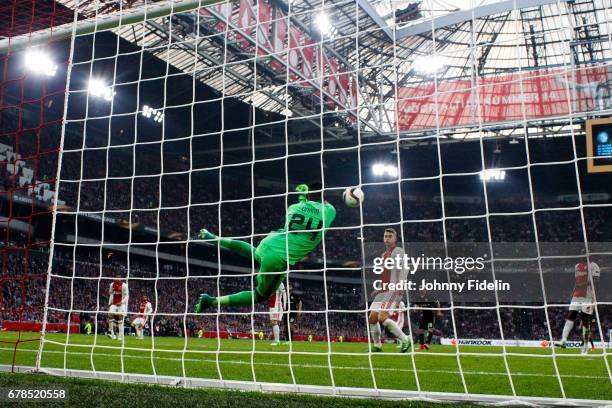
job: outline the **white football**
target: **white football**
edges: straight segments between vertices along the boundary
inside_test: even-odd
[[[364,194],[360,187],[355,187],[353,188],[347,188],[343,193],[343,200],[346,206],[352,208],[359,207],[364,200]]]

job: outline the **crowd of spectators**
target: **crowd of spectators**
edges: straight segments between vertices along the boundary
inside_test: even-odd
[[[250,288],[253,282],[249,274],[229,276],[219,275],[218,271],[191,265],[188,274],[184,265],[161,261],[158,265],[154,258],[131,256],[128,281],[130,292],[128,321],[133,318],[144,295],[148,296],[154,307],[155,316],[152,328],[158,336],[182,336],[186,329],[188,335],[194,335],[199,329],[212,332],[246,333],[252,330],[269,332],[269,317],[266,303],[256,304],[255,308],[225,308],[217,318],[214,311],[210,315],[196,316],[192,312],[200,291],[222,295]],[[127,276],[125,258],[118,254],[101,258],[96,251],[86,250],[69,251],[58,249],[55,254],[48,299],[48,321],[52,323],[71,321],[96,323],[101,334],[105,332],[109,287],[116,273]],[[476,338],[537,339],[558,338],[566,310],[561,307],[543,307],[543,303],[517,303],[515,308],[508,304],[496,309],[494,303],[454,303],[458,307],[451,310],[449,302],[441,301],[442,315],[436,325],[436,334],[443,337]],[[338,275],[327,275],[325,280],[290,276],[291,291],[303,300],[303,312],[291,331],[296,335],[367,337],[366,303],[372,298],[364,294],[364,285],[357,280],[337,279]],[[2,293],[2,319],[7,320],[40,321],[42,317],[46,285],[46,251],[30,251],[26,268],[24,259],[13,255],[6,257],[6,270],[21,278],[4,282]],[[612,308],[601,304],[598,309],[601,328],[605,336],[611,317]],[[418,308],[412,308],[409,313],[413,329],[421,313]],[[595,338],[599,339],[599,330],[595,330]]]
[[[442,205],[432,197],[415,192],[399,208],[397,200],[366,200],[361,211],[343,209],[338,191],[326,197],[339,209],[335,228],[327,232],[324,243],[315,250],[308,261],[321,267],[323,258],[328,265],[362,265],[363,242],[380,242],[382,227],[367,224],[399,225],[404,242],[545,242],[584,242],[611,242],[612,230],[608,206],[558,210],[564,206],[555,196],[534,201],[537,212],[530,212],[532,202],[522,197],[508,197],[496,201],[496,215],[487,215],[482,203],[475,205],[451,199]],[[228,237],[248,237],[255,234],[254,245],[268,232],[282,226],[286,198],[283,194],[265,199],[246,197],[233,190],[230,179],[220,195],[217,177],[202,178],[194,173],[167,174],[174,171],[185,172],[184,164],[177,163],[161,170],[152,165],[148,176],[129,169],[106,171],[107,154],[92,154],[82,158],[78,152],[64,157],[59,196],[68,208],[85,212],[108,211],[113,218],[159,231],[162,239],[194,240],[199,229],[204,227]],[[253,312],[248,308],[229,308],[219,316],[196,316],[191,313],[200,291],[223,295],[252,286],[250,275],[229,277],[207,268],[170,262],[143,256],[130,256],[128,272],[126,256],[90,249],[67,250],[57,246],[54,256],[48,298],[50,322],[66,321],[68,310],[82,321],[94,321],[102,331],[105,325],[109,285],[116,272],[127,278],[130,286],[130,313],[134,313],[142,296],[147,295],[154,303],[155,317],[153,330],[160,335],[194,334],[195,330],[240,332],[268,328],[267,305],[258,304]],[[340,272],[316,279],[291,279],[292,290],[304,300],[304,312],[293,329],[296,334],[366,337],[366,307],[369,300],[360,279],[344,280]],[[469,309],[469,303],[450,311],[448,302],[442,302],[443,316],[437,323],[437,331],[445,337],[478,338],[503,336],[508,339],[547,339],[549,331],[558,338],[565,308],[522,303],[533,308]],[[33,247],[29,233],[2,234],[2,271],[0,313],[3,320],[41,320],[46,297],[48,249]],[[610,307],[601,305],[599,309],[600,325],[605,332],[610,320]],[[278,194],[275,189],[258,188],[259,195]],[[410,321],[418,320],[419,310],[410,310]],[[46,173],[51,163],[40,166]],[[12,187],[5,178],[5,190]],[[79,160],[87,160],[87,166],[82,166]]]

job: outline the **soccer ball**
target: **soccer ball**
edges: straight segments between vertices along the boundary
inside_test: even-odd
[[[355,187],[353,188],[347,188],[343,193],[343,200],[346,206],[350,208],[355,208],[359,206],[363,202],[364,198],[364,194],[360,187]]]

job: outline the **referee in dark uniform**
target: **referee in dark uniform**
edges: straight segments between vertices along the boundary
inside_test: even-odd
[[[440,305],[439,301],[433,298],[431,294],[426,291],[420,290],[417,298],[414,303],[417,308],[422,308],[422,313],[419,320],[417,332],[420,345],[418,349],[422,350],[424,349],[429,350],[431,344],[436,316],[440,316],[442,312],[434,309],[439,309]],[[425,337],[427,332],[427,337]]]
[[[285,337],[286,341],[292,340],[294,331],[295,331],[296,323],[301,313],[302,309],[302,299],[292,291],[292,288],[290,284],[287,285],[288,297],[288,312],[284,313],[283,317],[285,332]]]

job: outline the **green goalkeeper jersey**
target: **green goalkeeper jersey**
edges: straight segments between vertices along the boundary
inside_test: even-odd
[[[322,239],[323,235],[322,230],[328,228],[332,223],[336,216],[336,211],[333,205],[326,202],[305,201],[288,206],[287,217],[286,227],[271,232],[262,240],[257,249],[264,252],[273,251],[283,259],[287,259],[287,252],[289,264],[293,265],[300,260],[309,254],[318,246]]]

